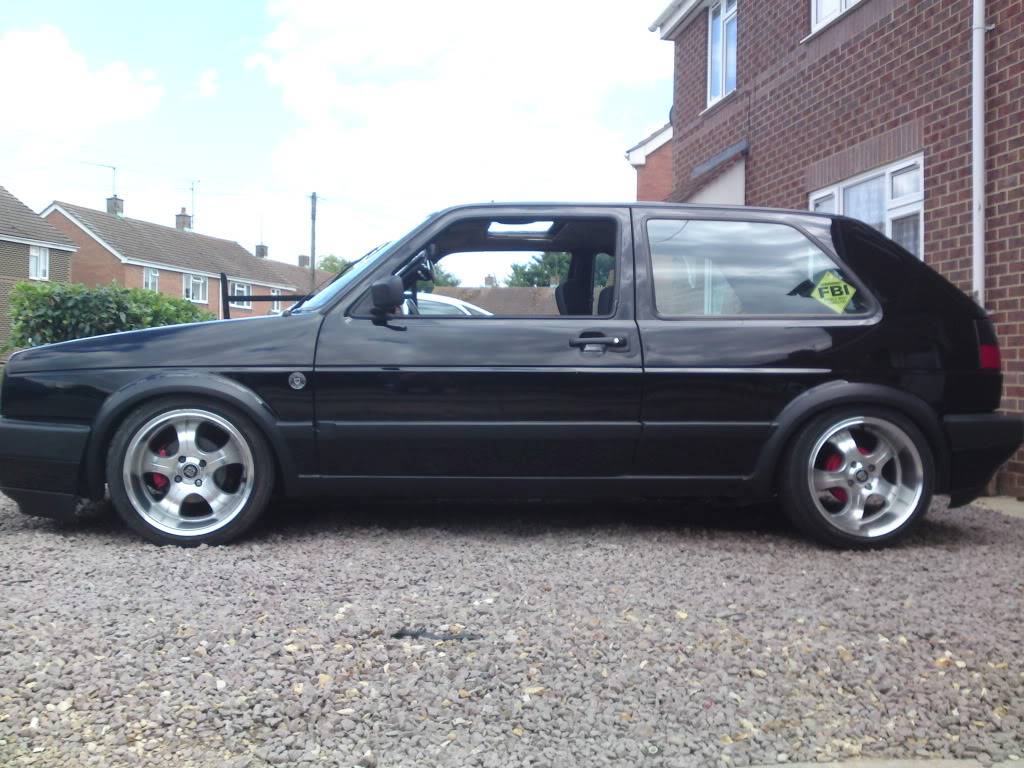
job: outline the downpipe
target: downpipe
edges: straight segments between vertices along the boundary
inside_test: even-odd
[[[986,243],[985,223],[986,203],[985,197],[986,183],[985,84],[986,39],[985,0],[973,0],[972,21],[972,232],[972,294],[979,306],[985,307]]]

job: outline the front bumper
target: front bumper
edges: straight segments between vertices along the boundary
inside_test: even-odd
[[[0,418],[0,490],[19,504],[22,511],[28,514],[59,519],[74,519],[78,501],[81,462],[90,432],[88,426],[16,420]]]
[[[997,470],[1014,454],[1024,441],[1024,421],[1021,417],[1003,414],[948,415],[944,419],[944,427],[950,447],[950,463],[949,490],[952,506],[963,506],[981,495]]]

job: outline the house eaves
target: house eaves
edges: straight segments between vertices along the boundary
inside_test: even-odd
[[[650,32],[658,32],[663,40],[671,40],[691,21],[696,17],[696,13],[706,5],[706,0],[672,0],[667,7],[649,27]]]
[[[673,124],[669,123],[633,147],[626,151],[626,159],[635,167],[641,167],[645,165],[649,156],[671,140],[673,136]]]

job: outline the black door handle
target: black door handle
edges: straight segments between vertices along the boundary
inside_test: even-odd
[[[572,347],[585,349],[591,347],[617,348],[626,346],[627,342],[626,338],[622,336],[582,336],[570,341],[570,346]]]

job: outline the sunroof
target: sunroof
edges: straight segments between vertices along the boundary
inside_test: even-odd
[[[549,233],[554,223],[553,221],[541,221],[517,222],[511,223],[499,221],[492,221],[487,231],[491,234],[500,235],[545,235]]]

